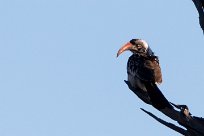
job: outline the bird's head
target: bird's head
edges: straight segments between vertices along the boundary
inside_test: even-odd
[[[130,51],[133,53],[140,54],[140,55],[143,54],[147,54],[149,51],[149,54],[151,50],[148,45],[146,41],[139,39],[131,39],[133,40],[129,40],[131,41],[127,43],[119,49],[118,54],[117,52],[117,57],[125,51],[129,50]]]

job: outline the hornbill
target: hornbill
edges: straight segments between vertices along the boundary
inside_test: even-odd
[[[140,98],[145,102],[152,105],[153,106],[159,110],[166,108],[173,108],[168,101],[161,92],[157,86],[157,84],[163,83],[162,82],[162,75],[158,57],[154,55],[154,53],[151,49],[146,41],[141,39],[133,39],[120,48],[117,54],[117,58],[121,53],[128,50],[133,53],[129,58],[127,65],[127,67],[128,81],[124,81],[128,84],[129,87],[134,93],[139,91],[143,91],[143,94],[146,94],[145,99],[143,97],[137,96]]]

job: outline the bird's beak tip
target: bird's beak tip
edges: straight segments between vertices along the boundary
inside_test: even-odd
[[[119,55],[123,53],[125,51],[129,49],[132,45],[132,44],[128,42],[128,43],[121,47],[117,53],[117,56],[115,57],[119,57]]]
[[[116,56],[117,59],[121,53],[119,51]]]

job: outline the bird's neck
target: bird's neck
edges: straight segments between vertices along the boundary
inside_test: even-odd
[[[154,52],[152,51],[150,47],[147,49],[146,55],[149,56],[154,56]]]
[[[154,56],[155,56],[153,50],[152,52],[151,48],[148,48],[146,52],[142,52],[140,53],[136,52],[132,52],[134,56],[135,55],[138,56],[136,55],[141,56],[142,56],[146,58],[148,58]]]

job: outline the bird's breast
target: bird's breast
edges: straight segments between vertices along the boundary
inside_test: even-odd
[[[133,54],[129,59],[128,61],[127,68],[128,75],[131,76],[128,79],[132,80],[132,85],[133,83],[133,81],[136,80],[135,82],[139,82],[137,80],[141,81],[142,82],[156,82],[161,83],[162,79],[161,70],[159,65],[158,58],[155,56],[146,57],[135,54]]]

